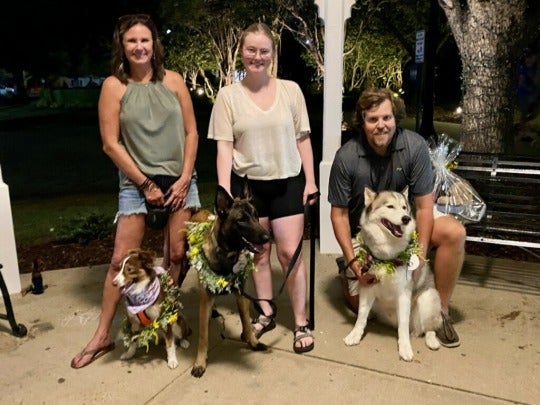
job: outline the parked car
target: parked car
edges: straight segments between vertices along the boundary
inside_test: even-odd
[[[7,86],[3,84],[0,84],[0,97],[4,97],[9,98],[15,96],[16,94],[15,88]]]

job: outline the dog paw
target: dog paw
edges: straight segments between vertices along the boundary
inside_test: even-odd
[[[174,369],[178,367],[179,364],[176,358],[171,358],[173,359],[168,359],[168,363],[167,361],[168,366],[170,369]]]
[[[192,369],[191,371],[191,375],[194,377],[199,378],[203,376],[206,370],[206,367],[204,366],[199,366],[195,365]]]
[[[134,356],[129,354],[129,353],[126,352],[124,353],[120,356],[120,360],[125,361],[129,360]]]
[[[399,343],[399,354],[401,359],[408,362],[412,361],[414,356],[412,348],[410,344],[411,343]]]
[[[346,345],[349,346],[358,345],[360,342],[362,337],[363,331],[358,331],[354,329],[343,339],[343,340]]]
[[[253,346],[254,345],[250,345],[251,349],[254,351],[266,351],[268,348],[268,346],[260,342],[257,342],[257,344]]]
[[[425,335],[425,342],[428,347],[432,350],[438,350],[441,346],[440,342],[438,340],[434,331],[427,331]]]
[[[190,344],[190,342],[186,339],[181,339],[179,343],[179,344],[182,349],[186,349],[189,348]]]

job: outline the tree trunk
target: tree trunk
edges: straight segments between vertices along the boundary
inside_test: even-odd
[[[484,152],[508,152],[510,146],[513,142],[513,122],[514,92],[517,81],[514,55],[521,36],[521,29],[524,24],[525,0],[439,0],[448,20],[461,55],[464,81],[462,137],[465,151]]]

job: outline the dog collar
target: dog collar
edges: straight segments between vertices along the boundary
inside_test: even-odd
[[[146,326],[145,327],[149,325],[153,322],[152,319],[149,318],[144,310],[142,311],[141,311],[136,314],[138,319],[142,326]]]

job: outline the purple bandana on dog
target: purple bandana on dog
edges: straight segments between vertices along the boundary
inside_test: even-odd
[[[136,286],[133,283],[128,286],[121,289],[122,294],[126,297],[128,312],[135,315],[136,314],[143,311],[153,304],[158,298],[160,291],[160,282],[159,277],[156,277],[143,291],[134,291]],[[156,266],[155,269],[157,276],[166,272],[161,266]]]

